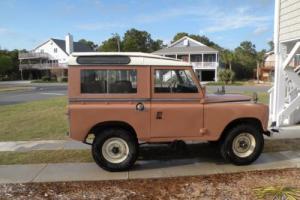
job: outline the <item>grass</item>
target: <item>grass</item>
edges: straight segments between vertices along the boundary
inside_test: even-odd
[[[67,116],[65,115],[67,102],[65,97],[59,97],[57,98],[49,99],[30,102],[13,105],[0,106],[0,141],[9,141],[36,140],[59,139],[66,139],[65,133],[68,131]],[[269,98],[268,93],[258,92],[259,102],[268,104]],[[252,96],[252,92],[245,92],[246,95]]]
[[[19,91],[30,90],[33,88],[29,87],[1,87],[0,85],[0,93],[9,92]]]
[[[10,141],[33,140],[60,139],[65,139],[65,134],[68,130],[67,123],[67,116],[65,115],[67,102],[65,97],[60,97],[44,100],[42,100],[19,104],[12,105],[8,105],[0,106],[0,141]]]
[[[44,150],[42,151],[20,152],[1,152],[0,155],[0,165],[26,164],[50,163],[58,163],[79,162],[93,162],[93,161],[90,150],[53,150],[55,151],[48,150]]]
[[[227,86],[235,86],[248,85],[248,82],[247,82],[238,81],[234,82],[226,84],[226,87]],[[225,85],[225,83],[223,82],[209,82],[204,85],[211,86],[220,86]]]

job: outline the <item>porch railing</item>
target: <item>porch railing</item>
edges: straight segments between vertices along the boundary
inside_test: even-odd
[[[218,62],[192,62],[193,67],[198,69],[205,68],[217,68],[218,66]]]
[[[63,68],[67,68],[67,64],[55,63],[39,63],[33,64],[25,63],[27,64],[22,63],[18,65],[20,70],[27,69],[40,69],[38,70],[46,69]]]

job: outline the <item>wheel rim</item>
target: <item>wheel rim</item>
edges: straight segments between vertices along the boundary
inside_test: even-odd
[[[114,163],[120,163],[122,162],[128,157],[129,153],[129,148],[126,141],[121,138],[113,137],[114,138],[110,138],[105,141],[102,147],[102,154],[105,159],[109,162]]]
[[[255,149],[256,145],[256,143],[255,139],[253,135],[249,133],[242,133],[238,135],[234,138],[232,145],[232,149],[235,155],[242,158],[247,157],[253,153]]]

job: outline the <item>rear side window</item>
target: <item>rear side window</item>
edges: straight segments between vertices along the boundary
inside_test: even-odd
[[[85,70],[81,70],[81,93],[96,93],[105,94],[126,93],[137,93],[137,71],[133,69],[131,70],[96,70],[92,70],[89,69]]]
[[[155,83],[154,89],[155,93],[198,93],[198,91],[197,87],[192,78],[191,72],[188,70],[175,70],[164,69],[160,70],[155,70]]]

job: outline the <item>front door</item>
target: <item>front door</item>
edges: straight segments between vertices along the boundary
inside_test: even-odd
[[[200,87],[196,80],[193,72],[190,67],[156,67],[151,70],[152,78],[151,119],[151,138],[152,140],[165,138],[167,140],[171,140],[197,137],[201,136],[200,132],[203,127],[203,105],[201,102],[202,95],[200,91]]]

